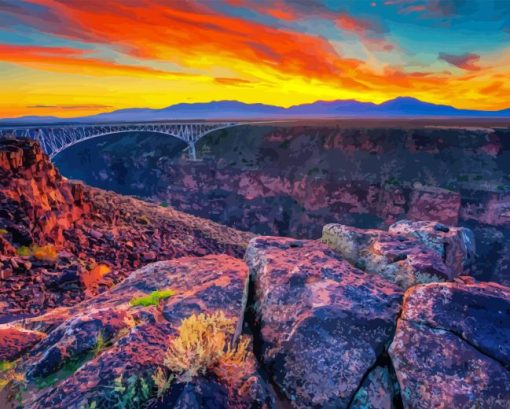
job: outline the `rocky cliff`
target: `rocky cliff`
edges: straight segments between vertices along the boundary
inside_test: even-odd
[[[77,183],[71,182],[61,176],[36,143],[31,141],[0,139],[0,322],[20,314],[37,314],[48,308],[71,305],[99,292],[118,282],[134,269],[151,262],[185,256],[218,253],[241,257],[250,235],[183,213]]]
[[[0,148],[1,167],[8,177],[2,179],[0,210],[5,231],[2,235],[2,262],[9,268],[0,281],[5,303],[22,306],[22,299],[11,285],[21,282],[20,292],[61,294],[64,301],[55,308],[51,303],[23,318],[23,309],[0,326],[0,407],[40,409],[175,408],[342,408],[356,409],[431,408],[510,408],[510,289],[496,283],[480,282],[468,276],[476,250],[472,231],[436,222],[399,221],[385,230],[366,230],[339,224],[326,225],[320,241],[270,236],[254,237],[174,211],[66,181],[55,170],[33,142],[25,141],[3,141]],[[70,264],[89,254],[108,257],[112,285],[84,286],[85,265],[75,286],[49,286],[45,276],[67,277]],[[140,253],[151,250],[168,259],[139,267],[119,260],[145,262]],[[126,249],[119,250],[104,236],[109,230]],[[172,238],[164,241],[163,229],[172,229]],[[19,256],[22,243],[30,252]],[[56,256],[48,248],[48,243],[55,247]],[[88,241],[69,239],[80,235]]]

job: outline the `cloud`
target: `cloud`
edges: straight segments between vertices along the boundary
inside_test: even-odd
[[[65,110],[92,110],[96,111],[97,110],[108,109],[115,108],[110,105],[94,104],[86,104],[78,105],[64,104],[62,105],[30,105],[26,108],[35,109],[49,109],[54,110],[52,109]]]
[[[92,56],[90,51],[68,47],[54,47],[4,44],[0,43],[0,61],[53,70],[69,72],[77,72],[82,74],[101,75],[161,75],[177,77],[185,77],[189,75],[178,72],[165,71],[143,66],[121,64]]]
[[[214,78],[214,82],[225,85],[236,86],[248,86],[254,84],[254,82],[252,81],[238,78],[222,77],[218,77]]]
[[[60,16],[60,25],[47,24],[43,19],[32,18],[31,24],[43,32],[87,43],[115,47],[117,51],[142,60],[170,61],[181,66],[193,68],[202,65],[229,64],[238,61],[258,67],[259,71],[263,69],[280,72],[285,75],[297,75],[325,80],[337,79],[341,83],[343,77],[360,65],[361,61],[341,57],[326,39],[305,33],[279,28],[237,17],[228,16],[198,2],[173,2],[171,7],[163,0],[141,0],[136,2],[110,1],[108,7],[104,7],[104,0],[90,0],[86,2],[75,0],[37,0],[39,5],[52,8],[52,12]],[[18,13],[15,17],[26,22],[26,14]]]
[[[426,17],[433,18],[450,18],[469,14],[474,11],[473,4],[466,0],[386,0],[383,4],[387,6],[395,6],[399,8],[399,13],[402,14],[419,13]]]
[[[459,68],[470,71],[476,71],[481,69],[477,64],[481,57],[477,54],[472,53],[468,53],[460,55],[456,55],[444,53],[439,53],[438,56],[439,59],[444,61]]]

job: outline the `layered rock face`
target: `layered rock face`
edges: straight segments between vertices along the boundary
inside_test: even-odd
[[[318,238],[323,225],[334,222],[362,228],[386,229],[400,219],[436,221],[449,225],[470,227],[476,233],[478,256],[473,270],[477,277],[509,285],[510,200],[509,186],[510,164],[510,135],[507,127],[441,127],[401,123],[360,124],[349,121],[329,122],[323,121],[238,127],[213,133],[200,141],[198,148],[202,161],[194,163],[172,159],[168,144],[155,136],[108,136],[101,140],[85,142],[65,151],[56,158],[57,165],[73,176],[77,161],[88,170],[75,175],[91,184],[140,195],[187,212],[237,228],[267,235],[278,235],[312,239]]]
[[[0,139],[0,322],[21,314],[37,314],[48,308],[73,304],[118,282],[134,269],[150,262],[184,256],[222,253],[242,257],[246,244],[251,236],[177,211],[86,186],[80,183],[71,183],[60,175],[36,142],[27,140]]]

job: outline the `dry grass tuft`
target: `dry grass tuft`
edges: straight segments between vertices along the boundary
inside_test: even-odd
[[[235,320],[227,317],[220,311],[212,314],[205,314],[193,315],[183,320],[179,328],[179,336],[173,340],[169,348],[164,362],[170,371],[177,374],[178,379],[182,382],[189,382],[193,377],[204,374],[222,362],[229,363],[237,362],[241,363],[246,357],[249,340],[243,338],[237,347],[231,347],[229,340],[235,332]]]

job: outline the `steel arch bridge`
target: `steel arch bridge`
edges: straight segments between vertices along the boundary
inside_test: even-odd
[[[233,122],[158,122],[156,123],[134,123],[100,124],[54,125],[38,125],[27,127],[0,127],[0,135],[4,136],[25,137],[37,140],[48,155],[52,159],[65,149],[83,141],[107,135],[129,132],[154,132],[180,139],[188,145],[189,153],[192,160],[196,160],[195,143],[208,134],[216,130],[232,127],[241,124]]]

